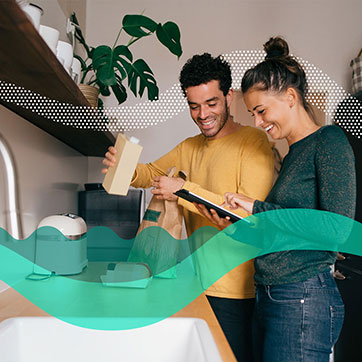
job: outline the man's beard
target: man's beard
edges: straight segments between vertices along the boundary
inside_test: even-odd
[[[229,116],[229,110],[227,106],[227,102],[225,99],[225,112],[224,112],[220,115],[221,121],[221,123],[219,128],[215,133],[211,135],[207,135],[203,134],[204,136],[208,138],[215,137],[222,129],[225,125],[227,120],[228,120]]]

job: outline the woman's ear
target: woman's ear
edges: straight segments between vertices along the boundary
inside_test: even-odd
[[[286,90],[286,92],[287,100],[290,108],[294,107],[298,100],[298,96],[297,92],[294,88],[290,87]]]

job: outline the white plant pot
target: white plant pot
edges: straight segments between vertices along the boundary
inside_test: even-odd
[[[18,5],[20,5],[22,9],[27,15],[30,20],[33,24],[35,28],[39,31],[40,25],[40,21],[41,17],[43,14],[43,9],[40,7],[34,4],[30,3],[31,4],[26,4],[26,2],[22,2]]]
[[[58,30],[47,26],[41,25],[39,31],[44,40],[52,51],[56,54],[57,50],[57,46],[60,34]]]

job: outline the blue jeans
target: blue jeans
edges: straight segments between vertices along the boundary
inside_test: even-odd
[[[271,362],[328,362],[332,347],[337,340],[342,327],[344,315],[344,305],[333,277],[329,270],[302,282],[271,286],[265,286],[257,285],[256,290],[256,306],[254,318],[254,329],[253,336],[256,361]]]
[[[229,344],[237,360],[241,362],[253,362],[252,333],[252,322],[255,303],[255,299],[232,299],[207,296],[209,302],[215,314]]]

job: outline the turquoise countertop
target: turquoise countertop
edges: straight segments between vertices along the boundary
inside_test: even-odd
[[[174,314],[189,304],[201,294],[203,290],[191,264],[187,261],[176,266],[177,277],[173,279],[153,278],[146,289],[111,287],[104,286],[100,280],[100,276],[106,274],[108,263],[102,262],[91,262],[81,274],[67,277],[61,276],[53,276],[48,279],[39,281],[21,280],[12,287],[33,303],[48,313],[58,318],[87,328],[108,329],[127,329],[150,324],[149,319],[154,319],[153,322],[161,320]],[[129,320],[126,324],[119,326],[119,318]],[[98,321],[94,322],[93,317]],[[86,323],[82,318],[87,319]]]

